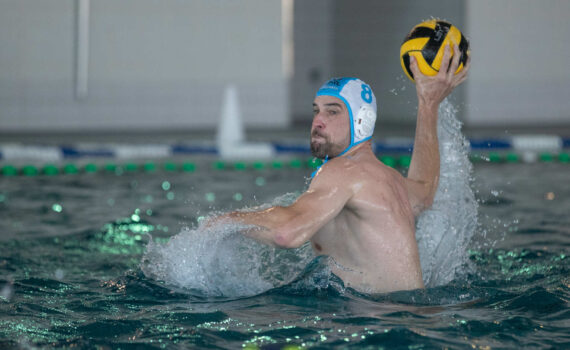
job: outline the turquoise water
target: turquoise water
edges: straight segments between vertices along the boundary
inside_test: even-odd
[[[479,164],[474,167],[472,187],[478,209],[476,231],[464,249],[459,245],[436,255],[455,256],[453,263],[460,264],[449,281],[437,276],[425,290],[366,296],[346,288],[329,272],[327,258],[314,259],[306,247],[298,251],[274,251],[243,240],[235,231],[227,230],[214,241],[199,235],[198,222],[209,213],[291,200],[305,187],[305,178],[311,170],[201,171],[191,174],[161,172],[118,176],[109,174],[0,178],[0,348],[177,349],[200,348],[236,349],[241,347],[279,349],[291,344],[307,348],[410,349],[570,348],[570,283],[568,258],[570,242],[570,188],[567,184],[570,169],[567,164]],[[149,246],[148,232],[152,235],[154,244]],[[178,275],[167,269],[178,266]]]

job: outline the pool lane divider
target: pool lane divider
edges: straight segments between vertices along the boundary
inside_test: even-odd
[[[162,162],[151,161],[139,162],[130,161],[123,163],[108,162],[103,164],[89,163],[78,165],[74,163],[68,163],[57,165],[53,163],[48,163],[41,166],[29,164],[19,166],[8,164],[0,165],[0,175],[5,177],[18,176],[32,177],[39,176],[73,175],[82,174],[113,174],[117,175],[141,173],[149,174],[158,172],[175,173],[193,173],[201,169],[200,167],[216,171],[262,171],[270,169],[276,170],[287,169],[306,169],[313,170],[322,164],[321,160],[314,158],[293,158],[288,160],[256,161],[226,161],[218,160],[197,163],[189,161],[177,162],[172,161]],[[519,154],[511,152],[507,153],[491,152],[485,154],[481,153],[471,153],[470,160],[474,163],[523,163],[524,161]],[[378,154],[378,159],[390,167],[401,169],[407,169],[411,164],[411,154],[393,155]],[[544,152],[537,155],[536,161],[542,163],[570,163],[570,154],[566,152],[556,154]]]
[[[40,166],[30,164],[19,166],[8,164],[0,166],[0,175],[7,176],[16,176],[20,175],[30,177],[41,175],[47,176],[85,174],[103,173],[119,175],[133,173],[153,173],[161,171],[169,173],[179,172],[186,173],[195,173],[198,169],[198,164],[189,161],[181,162],[168,162],[160,163],[149,161],[141,163],[129,162],[121,164],[110,162],[103,164],[88,163],[81,166],[71,163],[64,164],[60,166],[50,163]],[[226,161],[214,161],[210,163],[213,170],[258,171],[262,171],[268,169],[316,169],[322,162],[316,158],[304,159],[295,158],[287,161],[283,160],[245,162],[241,161],[232,162]]]
[[[205,145],[129,145],[60,146],[5,145],[0,144],[0,175],[6,176],[69,175],[77,174],[108,173],[120,174],[129,173],[153,173],[158,171],[194,173],[198,167],[194,162],[177,163],[168,160],[159,166],[156,161],[137,162],[132,159],[156,159],[172,157],[205,155],[214,156],[219,155],[216,147]],[[504,163],[532,162],[551,163],[570,163],[570,156],[566,150],[570,147],[570,138],[548,135],[521,135],[503,139],[470,139],[470,157],[473,162]],[[273,143],[276,154],[286,157],[293,155],[293,159],[288,161],[280,159],[269,160],[230,161],[219,159],[211,162],[210,168],[214,170],[233,170],[237,171],[275,169],[300,169],[304,168],[315,169],[321,162],[313,158],[305,160],[298,158],[311,153],[307,144],[281,143]],[[405,138],[391,138],[381,142],[375,142],[373,146],[381,161],[392,167],[406,168],[410,165],[413,140]],[[79,167],[75,160],[104,158],[111,159],[102,165],[91,162]],[[20,165],[24,159],[46,162],[42,167],[31,164],[20,166],[7,163],[7,161],[15,161]],[[126,163],[118,164],[122,159]]]
[[[202,144],[190,145],[186,144],[116,145],[111,144],[49,146],[41,145],[0,144],[0,161],[19,161],[24,159],[39,160],[46,162],[61,162],[67,160],[104,158],[115,159],[150,159],[167,158],[179,156],[194,156],[198,155],[215,156],[220,156],[218,148],[210,144]],[[527,152],[558,152],[570,147],[570,139],[553,135],[517,135],[502,139],[492,139],[488,138],[480,139],[473,138],[469,140],[471,152],[512,152],[516,153]],[[413,139],[394,137],[372,143],[374,150],[377,154],[394,154],[411,153],[413,148]],[[271,144],[277,155],[285,155],[298,156],[310,154],[310,146],[306,143],[298,143],[276,142]]]

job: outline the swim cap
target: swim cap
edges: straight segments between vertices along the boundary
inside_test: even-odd
[[[316,96],[320,96],[324,95],[336,97],[343,101],[347,108],[349,113],[350,129],[350,145],[343,151],[339,155],[346,153],[352,147],[370,139],[373,133],[377,114],[377,108],[376,99],[369,85],[357,78],[344,77],[342,78],[335,78],[331,79],[321,86],[317,92]]]

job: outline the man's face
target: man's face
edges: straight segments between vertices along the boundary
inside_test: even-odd
[[[330,159],[336,156],[349,146],[350,142],[350,129],[348,109],[342,101],[336,97],[323,95],[316,97],[313,103],[313,120],[311,130],[311,151],[314,157],[322,159],[328,155]]]

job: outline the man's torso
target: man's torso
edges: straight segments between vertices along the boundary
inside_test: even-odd
[[[330,256],[333,261],[332,271],[343,280],[346,286],[363,292],[372,293],[423,288],[417,245],[415,238],[415,223],[403,177],[394,170],[383,165],[373,157],[365,157],[354,164],[350,164],[351,160],[343,160],[346,171],[339,171],[338,181],[346,181],[348,186],[352,186],[354,193],[340,213],[313,236],[311,242],[316,254]]]

